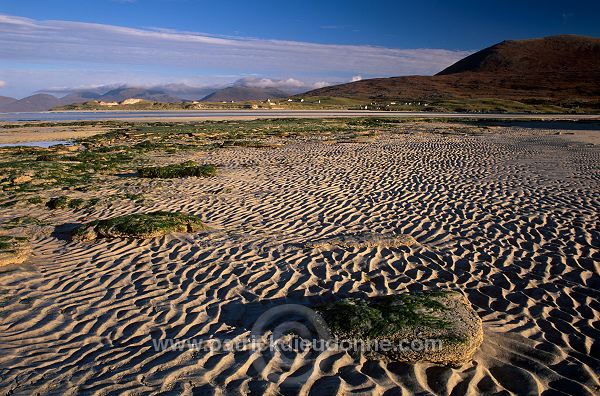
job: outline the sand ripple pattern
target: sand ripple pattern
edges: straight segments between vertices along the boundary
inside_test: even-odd
[[[7,298],[0,310],[0,386],[3,394],[111,394],[146,392],[172,394],[430,394],[538,394],[548,391],[590,396],[598,391],[600,316],[600,151],[597,147],[569,141],[547,133],[505,128],[492,134],[459,136],[422,133],[380,136],[374,143],[327,143],[317,140],[293,140],[280,149],[239,148],[198,154],[198,159],[221,164],[221,177],[160,182],[128,180],[146,187],[155,202],[145,210],[176,210],[198,215],[213,228],[208,234],[170,236],[148,241],[100,240],[90,244],[68,242],[44,235],[34,241],[34,255],[27,268],[0,275],[0,283]],[[152,338],[233,338],[247,336],[254,321],[266,309],[281,303],[305,303],[337,296],[364,296],[441,287],[463,289],[484,320],[486,339],[474,362],[460,369],[370,361],[344,353],[323,353],[313,366],[298,356],[296,369],[311,372],[303,386],[265,381],[252,367],[256,352],[153,351]],[[418,243],[409,247],[318,250],[303,248],[306,241],[364,231],[412,235]],[[135,211],[130,204],[115,202],[84,214],[64,213],[66,223]],[[101,186],[107,194],[120,186]],[[276,372],[276,360],[268,366]]]

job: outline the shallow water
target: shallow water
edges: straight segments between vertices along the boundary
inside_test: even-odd
[[[16,147],[20,146],[31,147],[36,147],[47,148],[58,145],[70,145],[73,143],[70,141],[61,140],[59,141],[42,141],[26,142],[10,143],[6,143],[0,144],[0,147]]]
[[[165,118],[169,119],[176,118],[217,118],[224,119],[234,117],[252,118],[287,117],[296,118],[319,117],[410,117],[465,118],[490,119],[529,119],[536,118],[548,120],[573,120],[598,119],[598,115],[561,115],[557,114],[549,115],[514,114],[443,113],[421,112],[403,112],[356,110],[276,110],[188,110],[184,111],[92,111],[70,112],[33,112],[11,113],[0,113],[0,121],[5,122],[52,121],[81,121],[120,120],[153,118]]]
[[[357,116],[380,116],[384,115],[389,116],[391,112],[351,111],[302,111],[270,110],[226,110],[198,111],[189,110],[185,111],[108,111],[42,112],[0,113],[0,121],[8,122],[63,121],[87,121],[110,120],[119,120],[151,118],[184,118],[189,117],[200,118],[215,117],[219,118],[240,117],[246,117],[250,118],[257,117],[273,116],[280,117],[291,117],[314,116],[333,114],[338,114],[342,116],[352,115]]]

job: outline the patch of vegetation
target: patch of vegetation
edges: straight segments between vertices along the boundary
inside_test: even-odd
[[[245,121],[157,122],[133,122],[37,123],[33,126],[88,125],[106,126],[106,132],[76,140],[76,145],[67,150],[58,146],[48,148],[30,147],[0,147],[0,207],[7,207],[29,199],[35,193],[52,189],[66,189],[78,191],[93,191],[98,182],[120,174],[130,174],[141,168],[143,177],[165,177],[210,176],[215,171],[211,166],[186,163],[172,166],[168,168],[152,166],[151,162],[154,155],[195,153],[199,151],[218,150],[224,147],[273,147],[279,143],[278,139],[293,139],[306,137],[311,139],[361,141],[364,137],[385,131],[394,132],[402,129],[401,124],[415,119],[373,118],[307,119],[265,119]],[[14,127],[24,127],[28,124],[15,124]]]
[[[38,156],[37,156],[35,160],[38,161],[44,161],[49,162],[54,161],[58,161],[62,159],[63,159],[63,157],[59,155],[53,154],[42,154]]]
[[[144,198],[144,194],[138,193],[127,193],[123,196],[127,199],[138,202],[139,201],[144,201],[145,197]]]
[[[386,117],[382,118],[374,117],[367,117],[363,118],[358,118],[349,120],[348,124],[352,127],[360,129],[369,128],[379,128],[394,127],[406,123],[414,121],[414,118],[396,118]]]
[[[261,148],[274,148],[278,147],[277,145],[270,143],[258,140],[224,140],[222,146],[223,147],[238,147]]]
[[[27,201],[32,204],[41,204],[43,202],[43,198],[40,196],[33,196],[29,198],[28,197]]]
[[[10,207],[15,205],[20,201],[12,199],[11,200],[5,201],[1,203],[0,202],[0,207],[5,208]]]
[[[10,176],[0,183],[1,190],[17,193],[24,193],[44,190],[49,188],[70,186],[75,188],[92,183],[95,178],[100,175],[113,172],[125,166],[134,157],[120,153],[112,153],[82,152],[64,156],[62,161],[37,161],[39,151],[51,151],[56,149],[51,148],[47,149],[38,149],[32,152],[21,150],[4,150],[0,155],[0,172],[5,172]],[[21,178],[22,182],[15,185],[14,180],[25,173],[30,176],[26,179]]]
[[[26,237],[18,236],[0,235],[0,250],[4,250],[11,249],[16,244],[27,241],[29,239]]]
[[[514,100],[498,99],[491,98],[487,99],[483,98],[481,99],[462,99],[435,101],[428,104],[427,108],[421,110],[432,112],[448,112],[471,113],[567,113],[571,111],[556,104],[538,103],[526,103]]]
[[[26,260],[29,255],[31,249],[30,248],[28,237],[3,235],[0,238],[0,265],[17,264],[21,263]]]
[[[3,223],[2,223],[1,227],[7,229],[33,225],[34,226],[43,226],[48,224],[34,217],[30,216],[19,216],[11,219]]]
[[[133,193],[128,192],[124,193],[120,193],[112,195],[107,199],[112,200],[119,200],[117,199],[133,201],[135,204],[140,205],[144,204],[146,202],[147,198],[143,193]]]
[[[78,110],[80,111],[91,110],[138,110],[193,110],[197,108],[190,102],[164,103],[165,102],[149,101],[145,100],[141,102],[133,104],[119,104],[111,106],[102,105],[98,100],[93,100],[84,103],[59,106],[52,109],[54,111],[65,111]]]
[[[213,165],[199,165],[192,161],[188,161],[183,163],[163,166],[151,167],[144,167],[138,168],[138,176],[144,178],[172,178],[195,177],[208,177],[216,175],[217,168]]]
[[[94,206],[100,200],[95,198],[96,199],[87,200],[80,198],[73,198],[66,196],[58,196],[50,199],[45,205],[50,209],[81,209],[81,208]]]
[[[175,232],[196,232],[206,229],[204,223],[196,217],[175,212],[158,211],[145,214],[133,214],[121,216],[103,220],[98,220],[83,225],[73,232],[72,237],[75,240],[91,240],[98,237],[115,238],[136,238],[141,239],[152,238]]]
[[[448,310],[443,304],[433,298],[442,294],[429,292],[430,293],[408,294],[409,293],[374,298],[369,300],[351,299],[346,299],[319,307],[318,310],[333,333],[343,334],[361,338],[390,337],[408,328],[415,328],[421,326],[433,328],[444,328],[448,326],[448,322],[435,316],[435,312]]]
[[[6,250],[11,248],[12,247],[12,243],[10,241],[10,237],[4,236],[0,236],[0,250]]]

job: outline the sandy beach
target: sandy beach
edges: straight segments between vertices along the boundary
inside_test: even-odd
[[[98,126],[84,126],[80,127],[74,126],[59,126],[35,125],[40,123],[35,123],[31,125],[6,129],[0,122],[0,144],[22,143],[44,141],[59,141],[68,140],[92,136],[101,132],[105,132],[107,128],[103,128]]]
[[[488,394],[598,394],[600,319],[600,131],[592,130],[463,125],[439,122],[407,123],[373,128],[372,133],[342,140],[335,133],[269,136],[270,147],[226,147],[214,150],[148,152],[146,160],[162,165],[189,160],[217,165],[219,172],[216,177],[149,180],[126,174],[111,174],[94,180],[93,188],[83,191],[55,188],[42,191],[43,200],[66,192],[82,199],[100,199],[95,205],[80,209],[50,210],[42,204],[19,203],[1,208],[0,221],[4,224],[19,216],[33,216],[41,224],[21,230],[31,238],[32,256],[23,264],[0,267],[0,394],[301,394],[305,395]],[[317,356],[293,355],[293,372],[307,373],[302,384],[289,381],[277,358],[269,360],[264,372],[257,372],[254,363],[261,355],[260,351],[155,350],[152,340],[202,338],[239,339],[248,335],[260,314],[281,303],[309,305],[338,296],[365,297],[439,288],[463,292],[484,323],[484,342],[472,361],[460,368],[370,360],[344,352],[325,352]],[[154,239],[100,239],[90,242],[72,242],[62,233],[72,225],[119,215],[160,210],[177,211],[197,216],[210,228],[200,233],[177,233]],[[410,235],[417,243],[401,248],[374,247],[318,249],[310,246],[313,241],[362,232]],[[87,137],[100,131],[86,127],[73,134],[69,127],[58,139]],[[42,131],[24,133],[21,141],[54,140]],[[129,133],[112,145],[127,144],[135,134]],[[14,132],[2,131],[0,140]]]

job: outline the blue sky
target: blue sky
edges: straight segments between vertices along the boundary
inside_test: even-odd
[[[20,97],[39,90],[65,91],[71,88],[110,84],[154,85],[170,83],[180,83],[195,86],[224,85],[242,78],[260,84],[314,87],[361,78],[414,74],[433,74],[469,53],[503,40],[536,37],[568,33],[600,37],[600,4],[592,1],[429,1],[425,2],[379,1],[204,1],[182,0],[59,0],[47,1],[16,0],[0,2],[0,94]]]

